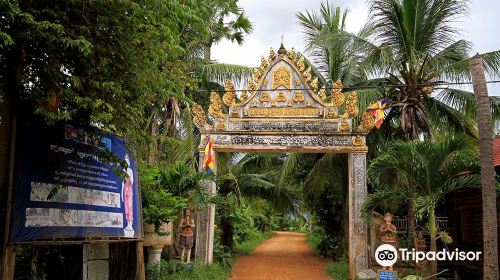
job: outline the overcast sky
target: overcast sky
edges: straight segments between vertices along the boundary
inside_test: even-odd
[[[227,41],[223,41],[212,47],[212,59],[219,62],[252,66],[259,65],[261,56],[267,57],[270,47],[278,49],[283,34],[285,47],[289,49],[294,46],[297,51],[304,51],[304,40],[296,16],[296,12],[311,11],[318,11],[322,0],[304,0],[300,1],[290,0],[239,0],[240,4],[254,25],[254,31],[247,37],[241,46]],[[474,43],[473,53],[478,52],[482,53],[500,49],[500,0],[469,0],[470,14],[457,23],[462,30],[463,38]],[[368,13],[368,4],[366,0],[335,0],[330,2],[337,6],[349,9],[346,26],[349,31],[356,32],[367,21]],[[489,86],[489,95],[500,95],[500,84],[493,87]]]

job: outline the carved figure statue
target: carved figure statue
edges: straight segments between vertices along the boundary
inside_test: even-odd
[[[185,262],[190,263],[191,250],[193,246],[193,230],[195,227],[194,221],[191,216],[191,208],[187,208],[183,210],[183,217],[179,223],[178,232],[180,233],[179,244],[179,248],[182,248],[181,255],[181,262]]]
[[[394,244],[397,240],[397,231],[396,226],[392,224],[392,221],[393,217],[391,213],[387,212],[386,212],[384,216],[384,219],[385,223],[381,224],[378,231],[378,236],[381,242]]]

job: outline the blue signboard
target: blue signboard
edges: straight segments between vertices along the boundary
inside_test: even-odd
[[[16,162],[11,242],[56,239],[78,239],[92,237],[109,238],[107,237],[140,238],[142,234],[138,184],[138,179],[133,158],[126,148],[124,141],[119,137],[97,131],[92,132],[69,125],[62,125],[51,127],[41,126],[32,121],[23,121],[18,127],[16,154]],[[102,163],[97,154],[106,154],[106,149],[129,164],[127,169],[119,168],[117,164]],[[118,169],[123,171],[120,176]]]
[[[379,270],[378,273],[378,280],[397,280],[398,278],[398,276],[397,271],[381,270]]]

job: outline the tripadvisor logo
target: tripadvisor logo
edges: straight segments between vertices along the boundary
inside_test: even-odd
[[[445,261],[443,260],[452,261],[479,261],[482,253],[481,251],[461,251],[457,249],[450,251],[444,249],[436,252],[432,251],[427,252],[423,251],[417,251],[414,249],[410,250],[406,248],[399,248],[399,255],[402,261],[414,261],[417,263],[425,260],[428,261]],[[393,246],[389,244],[383,244],[378,247],[375,252],[375,259],[380,266],[385,267],[389,267],[394,265],[398,258],[398,250]]]

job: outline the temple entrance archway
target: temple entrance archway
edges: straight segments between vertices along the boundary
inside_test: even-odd
[[[354,125],[359,113],[356,92],[343,93],[341,81],[335,82],[332,89],[328,90],[319,86],[318,78],[311,73],[311,67],[307,67],[303,57],[298,57],[293,48],[288,52],[282,45],[276,54],[272,48],[267,59],[262,57],[260,67],[254,69],[252,78],[248,84],[248,89],[237,96],[233,82],[228,81],[224,84],[225,92],[222,98],[215,92],[211,93],[207,117],[201,105],[193,104],[193,120],[201,135],[200,150],[200,164],[204,157],[204,149],[209,137],[213,137],[213,146],[216,170],[217,153],[224,152],[289,152],[312,153],[347,153],[349,170],[349,256],[350,278],[354,279],[358,272],[369,267],[367,227],[361,216],[361,207],[367,194],[366,179],[366,134],[374,125],[373,117],[367,112],[362,115],[358,125]],[[212,262],[214,234],[215,206],[211,205],[197,212],[195,259],[208,263]],[[208,182],[209,190],[215,195],[216,186],[214,182]]]

